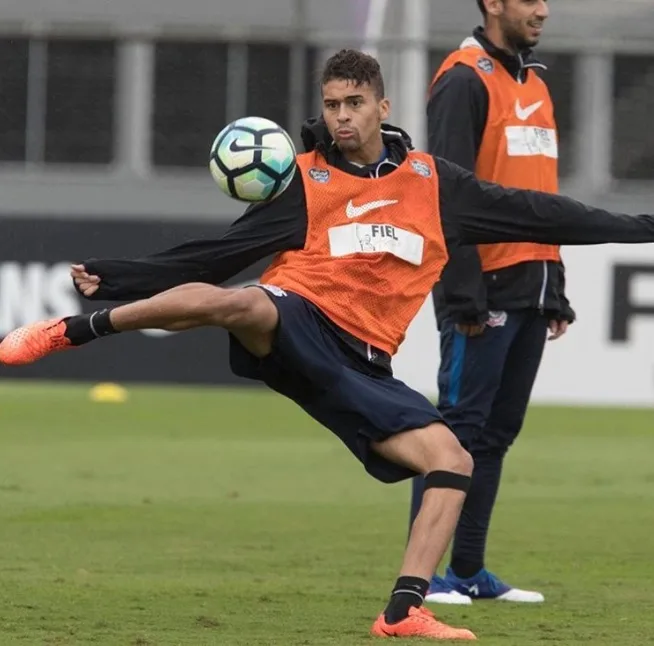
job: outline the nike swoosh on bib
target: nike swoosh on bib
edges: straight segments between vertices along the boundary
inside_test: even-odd
[[[516,115],[520,120],[525,121],[542,106],[544,102],[542,100],[528,106],[524,108],[521,107],[519,100],[516,100],[515,109]]]
[[[366,203],[356,207],[351,200],[347,203],[346,212],[346,216],[349,218],[357,218],[373,210],[396,204],[398,203],[398,200],[379,200]]]

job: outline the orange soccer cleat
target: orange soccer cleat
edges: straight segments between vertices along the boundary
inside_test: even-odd
[[[0,344],[0,363],[8,365],[23,365],[32,363],[53,353],[73,347],[70,340],[63,335],[66,330],[66,324],[63,319],[52,319],[24,326],[16,329],[9,333]]]
[[[371,634],[378,637],[409,638],[408,637],[439,640],[476,640],[476,636],[470,630],[451,627],[437,620],[433,613],[423,607],[410,607],[408,617],[397,623],[388,624],[383,613],[376,620],[371,630]]]

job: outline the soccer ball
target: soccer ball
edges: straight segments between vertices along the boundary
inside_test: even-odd
[[[283,192],[291,182],[296,168],[296,151],[293,143],[286,131],[273,121],[258,117],[245,117],[230,123],[218,134],[211,148],[209,165],[212,176],[222,191],[233,198],[247,202],[262,202],[272,200]]]

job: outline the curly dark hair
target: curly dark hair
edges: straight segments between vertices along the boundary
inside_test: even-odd
[[[378,99],[382,100],[385,96],[384,82],[379,62],[374,57],[354,49],[342,49],[327,60],[322,73],[321,84],[324,85],[332,80],[344,80],[353,82],[356,87],[366,84],[370,85]]]
[[[487,15],[487,12],[485,7],[484,0],[477,0],[477,2],[479,9],[484,17]]]

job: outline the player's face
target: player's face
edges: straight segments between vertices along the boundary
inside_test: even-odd
[[[373,149],[379,146],[381,141],[381,136],[380,132],[382,121],[388,117],[390,107],[388,99],[379,99],[369,84],[357,85],[351,81],[334,79],[328,82],[322,86],[323,104],[323,117],[330,133],[337,147],[344,153],[364,153],[368,149]]]
[[[549,9],[547,0],[498,0],[489,6],[489,13],[497,17],[504,38],[508,45],[518,50],[528,47],[533,47],[538,44],[544,24],[549,15]]]

